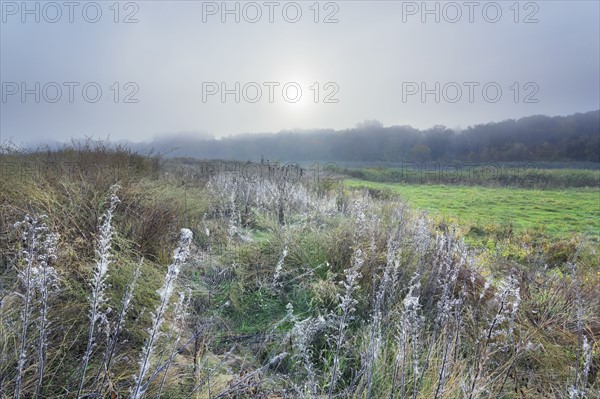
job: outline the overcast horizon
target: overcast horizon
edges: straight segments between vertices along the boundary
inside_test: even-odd
[[[228,2],[225,13],[221,2],[177,2],[153,1],[121,2],[77,2],[71,7],[62,2],[28,2],[25,11],[21,2],[1,1],[2,21],[0,32],[0,70],[2,85],[0,139],[14,138],[18,141],[63,141],[86,136],[138,142],[180,133],[221,136],[244,133],[261,133],[300,129],[348,129],[363,121],[377,120],[385,126],[410,125],[423,130],[439,123],[453,129],[533,115],[566,115],[600,109],[600,3],[595,1],[497,2],[428,2],[426,11],[420,2]]]

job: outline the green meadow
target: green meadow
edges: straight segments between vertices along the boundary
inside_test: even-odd
[[[344,181],[349,188],[365,188],[387,194],[397,195],[416,208],[428,211],[431,215],[459,225],[469,226],[474,234],[490,225],[509,230],[514,229],[515,233],[542,235],[551,238],[564,238],[574,235],[584,235],[596,241],[600,238],[600,188],[547,189],[543,190],[518,188],[444,185],[430,185],[386,183],[350,179]]]

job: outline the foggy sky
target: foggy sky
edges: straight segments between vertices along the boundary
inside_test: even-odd
[[[67,7],[62,0],[45,7],[46,2],[26,2],[32,14],[23,13],[22,2],[1,2],[0,61],[2,87],[0,130],[2,141],[12,136],[16,141],[61,140],[85,136],[142,141],[161,135],[189,132],[207,133],[219,136],[248,132],[266,132],[298,128],[349,128],[365,120],[377,120],[386,125],[410,125],[423,129],[439,123],[452,128],[536,114],[561,115],[600,109],[600,3],[596,1],[561,1],[515,2],[426,2],[431,14],[422,14],[422,2],[383,1],[379,2],[354,1],[320,2],[316,16],[314,2],[227,2],[227,7],[240,13],[221,15],[222,2],[178,1],[120,2],[117,16],[112,1],[81,2]],[[234,92],[238,81],[240,102],[235,103],[235,94],[209,95],[206,90],[224,87]],[[303,92],[297,104],[286,101],[281,90],[288,82],[288,100],[294,100],[297,85]],[[338,102],[324,103],[325,95],[338,91],[330,99]],[[97,102],[93,102],[97,86],[103,91]],[[132,93],[134,103],[124,103],[125,96]],[[430,92],[421,100],[422,83]],[[263,94],[254,104],[257,86]],[[123,23],[128,15],[137,22]],[[273,91],[273,102],[268,101],[271,87]],[[333,23],[323,23],[328,14]],[[87,98],[81,93],[87,83]],[[318,87],[319,102],[313,101]],[[457,101],[457,87],[463,92]],[[23,87],[31,91],[22,97]]]

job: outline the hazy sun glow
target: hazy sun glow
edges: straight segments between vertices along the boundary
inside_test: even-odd
[[[281,109],[296,114],[301,113],[305,116],[314,100],[315,94],[311,87],[315,83],[306,78],[304,73],[293,73],[281,80]]]

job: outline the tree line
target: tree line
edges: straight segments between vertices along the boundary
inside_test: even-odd
[[[439,124],[423,131],[409,126],[395,126],[385,127],[377,121],[359,124],[355,128],[343,130],[319,129],[261,134],[241,134],[217,139],[210,137],[172,136],[156,139],[150,143],[133,145],[138,150],[154,149],[169,156],[218,159],[306,161],[313,160],[377,162],[436,161],[475,161],[516,162],[523,161],[600,162],[600,110],[566,116],[550,116],[538,115],[471,126],[459,132]]]

